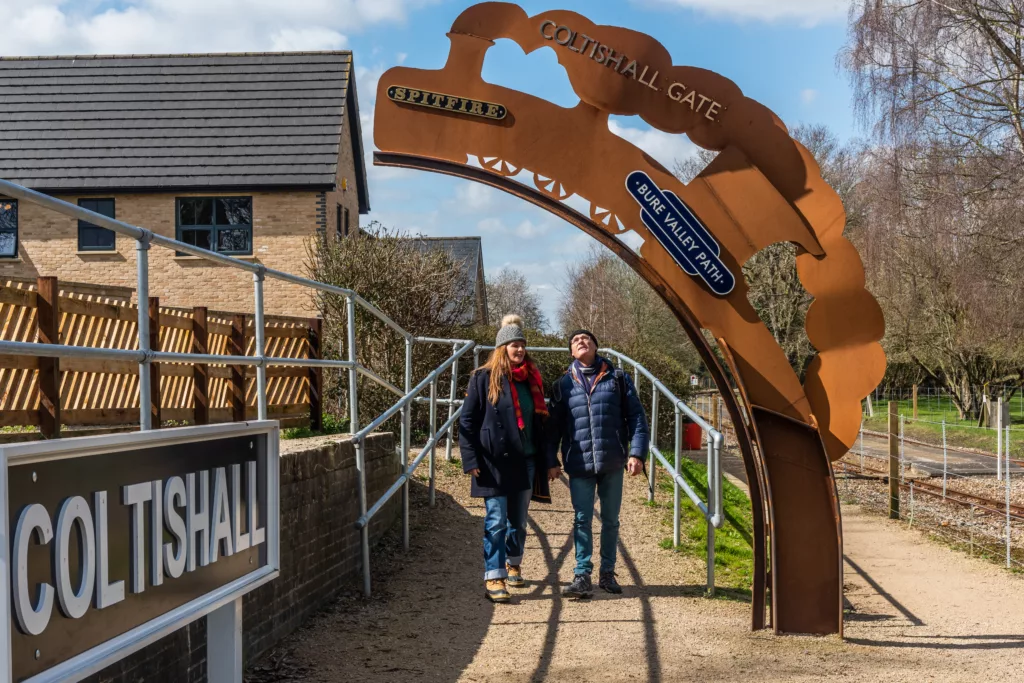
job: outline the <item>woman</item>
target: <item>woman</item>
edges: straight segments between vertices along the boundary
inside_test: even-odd
[[[537,472],[536,459],[543,461],[543,421],[547,415],[541,376],[528,354],[520,316],[510,315],[504,317],[488,362],[471,376],[467,395],[460,420],[460,445],[464,472],[471,475],[471,496],[483,498],[485,503],[484,557],[486,597],[494,602],[508,602],[511,597],[506,586],[520,587],[525,585],[520,566],[525,542],[527,512]]]

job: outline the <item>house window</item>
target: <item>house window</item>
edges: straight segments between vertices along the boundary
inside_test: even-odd
[[[100,227],[86,221],[78,220],[78,251],[115,251],[115,231]],[[79,199],[78,205],[83,208],[111,218],[115,217],[114,199]]]
[[[252,254],[252,197],[227,197],[225,198],[177,198],[177,239],[191,245],[225,254]]]
[[[0,258],[16,258],[18,253],[18,205],[16,200],[6,200],[0,200]]]
[[[343,210],[341,204],[336,204],[336,235],[339,239],[343,236],[342,227],[342,215]]]
[[[344,212],[344,236],[348,237],[350,226],[350,216],[349,209],[345,207]]]

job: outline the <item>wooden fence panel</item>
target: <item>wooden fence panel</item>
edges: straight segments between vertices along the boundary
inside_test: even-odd
[[[204,392],[195,384],[199,367],[189,363],[162,363],[152,372],[159,403],[153,407],[155,427],[157,411],[162,421],[196,423],[241,420],[255,415],[256,397],[255,367],[205,365],[205,403],[196,415],[196,401]],[[138,365],[130,361],[99,361],[63,358],[59,364],[59,419],[61,424],[75,426],[138,424]],[[97,286],[60,283],[57,288],[58,338],[62,344],[114,349],[137,350],[137,307],[130,301],[131,291],[116,287],[113,294]],[[0,426],[37,426],[41,425],[40,370],[46,359],[0,355]],[[39,299],[36,282],[0,279],[0,340],[32,342],[36,340]],[[290,423],[308,422],[311,398],[310,373],[306,368],[272,367],[268,369],[268,406],[271,418],[287,419]],[[196,310],[156,306],[151,312],[151,347],[160,351],[190,353],[195,348]],[[267,316],[266,355],[285,358],[307,358],[312,348],[309,319]],[[231,355],[235,318],[242,318],[244,341],[237,345],[236,353],[254,354],[254,316],[204,310],[206,343],[197,346],[214,355]],[[237,381],[241,386],[239,405],[234,406],[232,386]]]

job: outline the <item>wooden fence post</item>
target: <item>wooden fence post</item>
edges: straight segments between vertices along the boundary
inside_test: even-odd
[[[58,358],[38,357],[37,385],[39,393],[39,426],[42,437],[48,439],[59,437],[61,425],[60,402],[60,382],[61,376]],[[58,295],[59,289],[56,277],[38,277],[37,282],[37,304],[36,313],[37,341],[41,343],[60,344],[59,333],[60,316]]]
[[[153,361],[150,365],[151,388],[150,407],[153,429],[159,429],[162,423],[161,410],[160,364]],[[148,306],[149,323],[150,349],[154,351],[160,351],[160,326],[159,297],[149,297]]]
[[[245,366],[230,365],[231,375],[231,399],[232,421],[237,422],[246,421],[246,393]],[[230,355],[237,355],[242,356],[246,355],[246,316],[242,314],[237,314],[232,317],[232,331],[228,350]]]
[[[918,385],[914,384],[912,388],[912,411],[913,419],[918,419]]]
[[[898,434],[899,428],[898,403],[890,400],[888,415],[889,477],[889,519],[900,519],[900,508],[899,487],[900,481],[899,438]]]
[[[322,431],[322,409],[323,369],[310,367],[308,373],[309,389],[310,429],[314,431]],[[322,330],[322,318],[314,318],[309,320],[308,341],[308,358],[315,359],[322,358],[321,340]]]
[[[197,425],[209,424],[209,365],[204,363],[194,363],[193,368],[193,422]],[[209,355],[207,318],[208,308],[203,306],[193,307],[192,328],[192,353]]]

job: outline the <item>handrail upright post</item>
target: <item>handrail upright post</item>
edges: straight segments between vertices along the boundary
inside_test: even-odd
[[[360,431],[359,422],[357,376],[356,364],[357,360],[355,317],[356,302],[351,295],[346,297],[348,359],[351,364],[348,369],[350,414],[350,433],[355,434]],[[357,438],[354,443],[357,469],[359,514],[362,518],[367,512],[367,480],[365,443],[363,438]],[[367,524],[360,529],[360,539],[362,563],[363,593],[368,597],[371,593],[371,583],[369,545],[370,524]]]
[[[707,474],[708,508],[709,514],[706,521],[707,537],[707,548],[706,552],[707,558],[706,576],[707,592],[708,597],[713,597],[715,592],[715,528],[711,520],[714,500],[714,477],[713,473],[714,463],[714,438],[712,432],[708,432],[708,457]]]
[[[658,448],[658,407],[659,391],[657,386],[652,384],[652,407],[650,424],[651,432],[650,442],[654,447]],[[656,472],[656,458],[649,458],[649,468],[648,472],[649,484],[648,501],[653,503],[655,496]],[[628,455],[629,444],[627,444],[627,457]]]
[[[436,434],[437,392],[437,381],[436,374],[430,385],[429,418],[429,427],[428,431],[432,439]],[[435,507],[435,468],[436,438],[429,451],[429,507]]]
[[[454,403],[456,396],[457,384],[458,360],[457,358],[451,367],[450,391],[448,409],[448,420],[452,418],[454,410]],[[445,458],[446,462],[452,461],[452,445],[453,437],[456,432],[454,425],[451,425],[447,436]],[[453,355],[458,352],[459,344],[455,343],[453,346]]]
[[[139,391],[140,431],[152,430],[151,392],[152,393],[150,366],[150,332],[148,303],[149,297],[148,256],[150,246],[148,234],[136,240],[137,274],[137,317],[138,349],[144,354],[139,363]]]
[[[474,357],[474,370],[479,368],[480,364],[480,351],[481,351],[480,347],[474,347],[473,353]]]
[[[680,517],[681,498],[678,480],[674,477],[673,482],[674,489],[673,508],[673,547],[679,548],[681,540]],[[680,474],[682,438],[682,432],[681,411],[677,404],[675,407],[674,443],[674,466],[677,474]]]
[[[409,460],[411,433],[411,419],[412,401],[408,401],[404,409],[402,422],[401,465],[403,474],[407,471]],[[410,545],[409,513],[410,491],[408,477],[402,487],[402,525],[403,547],[408,552]],[[413,340],[411,336],[407,336],[405,342],[405,370],[404,385],[406,396],[412,391],[413,364]]]
[[[254,321],[255,343],[254,355],[257,359],[256,373],[257,379],[257,411],[259,420],[266,420],[268,416],[267,393],[267,378],[265,358],[265,329],[264,306],[264,275],[262,270],[253,273],[255,306],[255,317]]]

